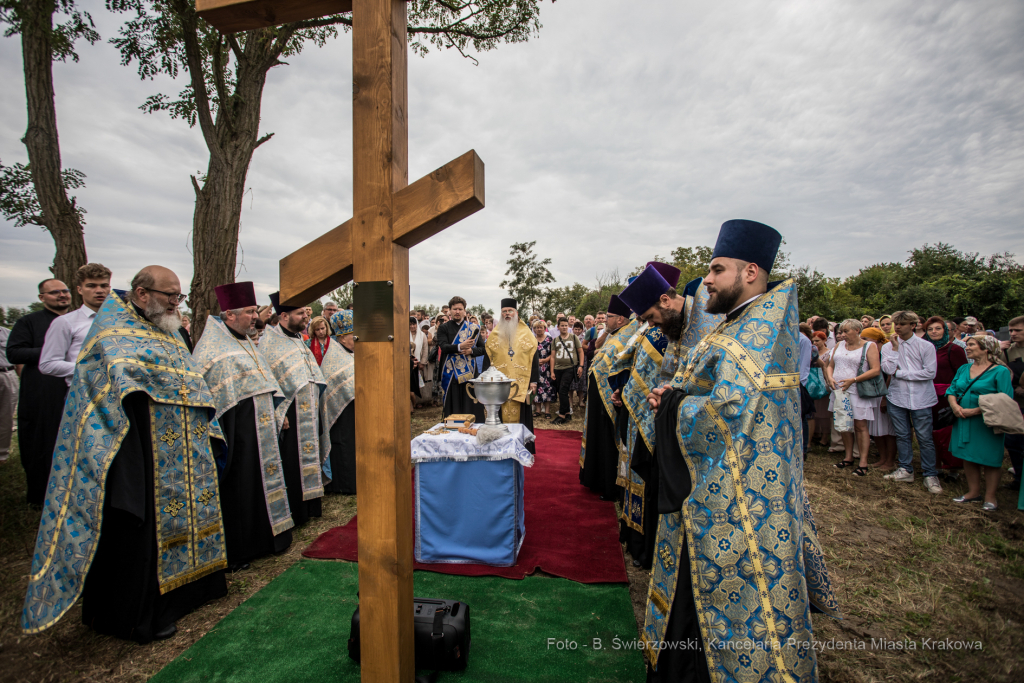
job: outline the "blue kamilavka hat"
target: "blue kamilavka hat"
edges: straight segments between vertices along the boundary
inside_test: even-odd
[[[662,294],[673,288],[654,266],[647,266],[643,272],[638,276],[619,294],[619,298],[635,312],[639,315],[643,315],[648,309],[658,303]]]
[[[737,219],[726,221],[721,227],[712,258],[722,257],[737,259],[754,263],[767,272],[772,270],[782,239],[781,234],[769,226],[755,221]]]

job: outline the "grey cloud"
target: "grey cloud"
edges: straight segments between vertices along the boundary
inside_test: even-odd
[[[597,274],[617,268],[622,272],[678,245],[713,244],[719,223],[735,216],[759,219],[780,228],[795,261],[844,277],[873,262],[904,259],[909,248],[941,240],[981,253],[1024,252],[1024,125],[1019,114],[1024,104],[1024,8],[1015,2],[784,2],[684,3],[595,0],[543,6],[540,37],[481,55],[479,68],[450,52],[409,57],[410,181],[474,147],[487,167],[487,208],[410,251],[412,301],[441,303],[457,292],[472,302],[496,306],[509,243],[536,240],[539,254],[551,257],[558,284],[593,283]],[[135,109],[150,92],[177,92],[181,84],[141,83],[109,46],[82,49],[83,63],[58,67],[58,104],[65,162],[90,175],[81,199],[89,210],[87,237],[90,256],[126,274],[151,261],[165,262],[187,280],[192,272],[186,245],[194,201],[187,175],[205,167],[206,157],[199,132],[161,115],[147,116]],[[241,235],[245,277],[254,280],[261,295],[277,289],[277,259],[351,215],[351,38],[344,34],[323,49],[310,48],[271,72],[264,101],[262,130],[276,136],[257,151],[248,179]],[[0,227],[2,304],[24,305],[52,257],[52,240],[35,228]],[[24,102],[13,96],[0,104],[0,155],[6,164],[23,158]],[[12,39],[0,43],[0,73],[8,83],[20,82],[20,50]],[[114,35],[109,16],[101,33]]]

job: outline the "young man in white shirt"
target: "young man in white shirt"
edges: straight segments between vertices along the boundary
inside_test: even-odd
[[[40,355],[39,368],[43,374],[64,378],[69,387],[77,358],[98,310],[105,300],[110,291],[111,271],[100,263],[88,263],[76,272],[77,290],[83,301],[83,306],[55,320],[48,329]]]
[[[883,477],[898,482],[913,482],[914,476],[911,427],[916,434],[920,450],[922,472],[927,490],[935,495],[943,491],[937,477],[936,458],[932,434],[932,408],[938,401],[933,382],[937,369],[936,350],[931,342],[914,334],[919,318],[913,311],[898,311],[891,316],[896,333],[882,349],[881,365],[883,372],[892,377],[886,398],[888,414],[897,437],[898,465],[896,471]]]

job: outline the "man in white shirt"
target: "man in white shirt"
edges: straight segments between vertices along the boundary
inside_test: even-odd
[[[914,334],[919,318],[913,311],[898,311],[891,316],[896,333],[882,349],[881,367],[883,372],[892,377],[887,396],[887,412],[897,437],[898,465],[895,471],[883,478],[899,482],[913,482],[914,476],[911,426],[916,434],[920,450],[922,472],[927,490],[935,495],[943,491],[937,477],[936,458],[932,435],[932,408],[938,401],[933,382],[936,374],[936,349],[931,342]]]
[[[76,272],[77,290],[83,301],[83,305],[78,309],[55,320],[47,331],[40,355],[39,368],[43,374],[64,378],[69,387],[77,358],[98,310],[105,300],[110,291],[111,271],[100,263],[87,263]]]

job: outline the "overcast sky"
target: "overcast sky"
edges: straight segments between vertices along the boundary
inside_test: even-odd
[[[412,302],[440,304],[456,294],[497,309],[510,243],[534,240],[559,284],[594,284],[596,276],[616,268],[621,272],[678,246],[713,245],[721,222],[736,217],[769,223],[783,233],[794,264],[813,266],[832,276],[849,276],[873,262],[904,260],[913,247],[944,240],[965,251],[1024,253],[1024,4],[1016,0],[963,2],[808,0],[800,1],[562,0],[542,5],[540,34],[529,42],[479,54],[479,67],[455,53],[437,52],[409,59],[410,181],[474,148],[486,164],[486,208],[411,250]],[[133,68],[121,67],[116,49],[106,43],[80,46],[81,63],[54,67],[63,163],[88,175],[78,200],[87,210],[87,255],[113,269],[115,286],[122,287],[141,266],[155,262],[175,269],[186,288],[192,272],[189,239],[194,201],[189,175],[206,169],[208,156],[198,128],[136,109],[150,93],[178,93],[183,82],[139,80]],[[261,132],[275,137],[256,152],[248,177],[240,237],[239,280],[254,280],[261,299],[278,288],[278,259],[351,216],[351,37],[345,34],[321,49],[311,48],[270,73],[264,95]],[[0,305],[27,305],[53,259],[53,241],[43,229],[0,222]],[[28,161],[21,139],[26,123],[19,39],[0,39],[0,157],[5,165]],[[78,0],[92,12],[104,41],[115,35],[120,17],[106,12],[100,0]]]

